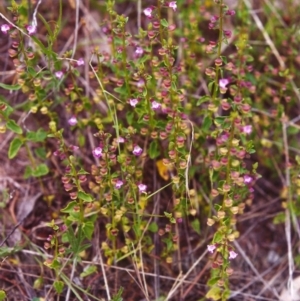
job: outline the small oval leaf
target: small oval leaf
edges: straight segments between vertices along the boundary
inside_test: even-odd
[[[20,89],[22,87],[18,84],[14,85],[9,85],[2,83],[0,83],[0,87],[7,90],[16,91]]]
[[[23,143],[20,138],[16,138],[12,140],[10,144],[8,154],[8,158],[11,159],[15,157],[19,151],[19,150]]]
[[[7,128],[14,132],[18,134],[22,134],[22,132],[23,132],[21,127],[13,120],[9,120],[6,125]]]
[[[78,198],[84,201],[85,202],[91,202],[93,201],[92,197],[88,194],[82,191],[79,191],[78,194]]]

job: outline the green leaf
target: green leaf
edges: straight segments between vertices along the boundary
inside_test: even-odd
[[[291,126],[290,125],[287,129],[287,133],[290,135],[294,135],[298,133],[299,133],[299,129],[295,127]]]
[[[39,17],[43,23],[48,32],[48,35],[51,37],[53,37],[53,33],[50,26],[49,25],[49,24],[40,13],[39,15],[38,13]]]
[[[93,265],[90,266],[89,266],[80,274],[80,278],[83,278],[92,274],[96,272],[97,271],[97,267]]]
[[[202,96],[197,102],[196,105],[199,106],[201,104],[210,100],[210,96],[204,95],[206,96]]]
[[[166,244],[167,248],[167,251],[171,251],[173,247],[173,242],[170,238],[166,238],[161,240]]]
[[[64,286],[64,282],[60,281],[55,281],[53,287],[54,285],[55,291],[59,294],[61,294],[63,290]]]
[[[116,92],[120,94],[121,95],[127,95],[127,89],[125,84],[120,87],[117,87],[113,90]]]
[[[204,119],[202,126],[203,131],[207,132],[207,130],[208,132],[212,124],[212,120],[210,116],[206,116]]]
[[[213,94],[213,90],[215,82],[213,81],[212,81],[208,84],[208,88],[211,94]]]
[[[149,156],[152,160],[153,159],[157,158],[160,154],[159,146],[157,140],[155,140],[150,143],[149,152]]]
[[[216,284],[220,278],[219,276],[215,277],[214,277],[210,279],[209,280],[207,283],[208,286],[212,286]]]
[[[283,212],[278,213],[275,217],[274,216],[273,222],[275,225],[284,223],[286,218],[285,213]]]
[[[0,87],[7,90],[16,91],[20,89],[22,87],[18,84],[14,85],[9,85],[2,83],[0,83]]]
[[[122,287],[120,287],[118,293],[114,296],[113,297],[112,301],[123,301],[122,295],[124,288]]]
[[[33,77],[35,77],[37,73],[34,68],[33,68],[29,66],[27,69],[27,73],[28,73]]]
[[[154,233],[157,233],[158,229],[158,227],[157,223],[153,222],[151,223],[150,224],[148,228],[148,230]]]
[[[3,301],[6,297],[7,296],[5,291],[4,290],[0,290],[0,301]]]
[[[224,236],[222,233],[218,232],[217,231],[214,235],[213,239],[213,243],[219,243],[223,240],[223,236]]]
[[[47,154],[45,148],[43,147],[39,147],[34,150],[34,151],[37,157],[43,160],[45,160],[47,158]]]
[[[6,125],[7,128],[14,132],[18,134],[22,134],[22,132],[23,132],[21,127],[19,125],[18,126],[14,120],[9,120]]]
[[[92,237],[92,235],[94,231],[94,223],[90,221],[83,223],[83,231],[85,235],[88,239],[91,239]]]
[[[76,201],[73,201],[69,202],[65,208],[61,209],[61,212],[66,213],[73,213],[74,211],[74,207],[77,206],[77,202]]]
[[[17,138],[14,138],[11,142],[9,148],[8,154],[8,158],[11,159],[15,157],[19,151],[19,150],[23,143],[21,139]]]
[[[44,141],[47,137],[47,132],[42,129],[39,129],[37,132],[29,131],[26,136],[27,139],[34,142],[40,142]]]
[[[161,25],[165,27],[168,27],[169,25],[166,19],[161,19],[160,22]]]
[[[194,219],[191,223],[191,225],[195,232],[200,235],[200,224],[199,219]]]
[[[46,164],[43,163],[39,165],[34,169],[32,171],[32,176],[37,177],[39,177],[47,175],[49,173],[49,169]]]
[[[132,125],[134,118],[134,112],[132,111],[128,111],[126,114],[126,119],[129,125]]]
[[[215,117],[214,121],[216,125],[221,126],[219,125],[223,125],[227,118],[227,116],[218,116],[220,117]]]
[[[34,281],[33,288],[36,289],[41,289],[43,285],[43,277],[41,276],[39,277]],[[39,301],[39,299],[36,300]]]
[[[10,256],[20,251],[23,248],[20,246],[10,247],[2,246],[0,249],[0,258],[7,257],[5,256]]]
[[[24,179],[27,179],[31,177],[32,175],[32,168],[31,167],[27,165],[25,169],[24,175]]]
[[[220,288],[216,286],[212,287],[208,292],[207,291],[206,298],[211,298],[213,300],[220,300],[221,298],[221,288]]]
[[[83,201],[88,203],[93,201],[93,199],[90,194],[88,194],[82,191],[79,191],[78,194],[78,198],[82,200],[83,200]]]
[[[12,112],[13,112],[13,108],[10,106],[4,101],[0,101],[0,105],[1,107],[5,107],[5,108],[2,112],[1,110],[1,115],[5,116],[7,119]],[[1,95],[0,94],[0,99],[2,99]]]
[[[167,212],[164,212],[164,214],[167,218],[171,218],[172,216],[172,214]]]

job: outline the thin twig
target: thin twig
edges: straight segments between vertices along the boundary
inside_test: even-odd
[[[284,119],[284,115],[283,118],[282,124],[283,138],[284,147],[285,163],[285,173],[286,177],[285,179],[285,183],[287,190],[287,207],[285,211],[285,232],[287,244],[288,252],[288,262],[289,270],[288,287],[290,294],[292,297],[293,300],[294,298],[293,277],[294,267],[294,263],[292,251],[291,232],[291,217],[292,211],[291,213],[292,201],[291,185],[290,178],[290,167],[289,165],[290,163],[288,145],[287,130],[287,126]]]
[[[258,278],[265,286],[266,287],[275,295],[278,300],[279,298],[279,296],[276,290],[269,287],[269,285],[259,272],[257,270],[249,258],[241,247],[237,241],[235,241],[233,242],[240,255],[242,256],[249,266],[254,273]]]
[[[205,250],[205,251],[194,263],[185,275],[181,277],[178,281],[178,282],[172,289],[168,294],[166,298],[166,300],[168,300],[174,295],[177,290],[182,284],[183,282],[193,270],[199,263],[204,257],[207,253],[207,250]]]
[[[78,0],[76,0],[76,10],[75,27],[74,38],[73,49],[71,58],[73,59],[76,51],[78,38],[79,24],[79,13],[80,1]]]

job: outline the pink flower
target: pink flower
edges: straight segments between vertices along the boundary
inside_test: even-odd
[[[252,177],[248,175],[244,175],[244,183],[246,184],[250,184],[253,180],[253,178]]]
[[[121,180],[117,180],[117,182],[115,184],[115,188],[118,189],[119,189],[123,186],[124,182]]]
[[[243,132],[246,134],[251,134],[252,132],[252,125],[247,125],[243,127]]]
[[[68,120],[68,124],[71,126],[75,126],[77,123],[78,122],[76,117],[74,116],[73,116]]]
[[[177,6],[176,1],[171,1],[168,6],[174,10],[175,12],[177,8]]]
[[[228,39],[232,36],[232,32],[229,30],[223,30],[224,36]]]
[[[69,148],[71,151],[75,151],[79,149],[79,146],[74,145],[70,145]]]
[[[142,148],[137,145],[136,145],[133,150],[132,153],[136,156],[140,156],[142,154],[143,150]]]
[[[120,135],[117,139],[117,142],[120,143],[124,143],[125,141],[126,140],[122,137]]]
[[[102,155],[102,148],[100,147],[95,148],[92,152],[94,157],[96,158],[100,158]]]
[[[137,83],[137,87],[139,87],[139,88],[144,86],[145,84],[144,80],[142,79],[140,79]]]
[[[138,100],[134,98],[135,99],[131,99],[130,98],[129,103],[132,107],[134,107],[138,104]]]
[[[144,11],[143,11],[146,16],[150,18],[152,17],[152,10],[153,12],[152,8],[148,7],[149,8],[144,9]]]
[[[29,35],[34,35],[32,34],[36,33],[36,28],[37,30],[36,26],[32,25],[28,25],[26,28],[28,32]]]
[[[208,252],[213,253],[216,248],[217,247],[213,244],[214,245],[207,245],[207,248]]]
[[[144,51],[142,47],[137,47],[135,51],[135,53],[138,57],[139,56],[143,55]]]
[[[4,24],[2,25],[1,26],[1,30],[4,34],[8,34],[6,33],[10,30],[10,26],[8,24]]]
[[[82,59],[84,58],[79,58],[77,62],[77,66],[81,66],[85,64],[84,60]]]
[[[155,101],[154,100],[151,104],[151,108],[154,110],[157,110],[161,108],[161,104],[159,102]]]
[[[142,193],[146,192],[147,186],[144,184],[139,184],[138,187],[140,193]]]
[[[229,10],[224,14],[230,16],[234,16],[235,15],[235,11],[233,10]]]
[[[236,252],[232,251],[230,251],[229,254],[229,259],[235,259],[238,255]]]
[[[219,80],[219,85],[220,89],[226,89],[226,87],[229,83],[229,80],[225,78]]]
[[[216,23],[219,19],[219,17],[215,15],[211,17],[210,22],[212,23]]]
[[[57,71],[54,73],[57,78],[60,79],[63,77],[63,72],[61,71]]]

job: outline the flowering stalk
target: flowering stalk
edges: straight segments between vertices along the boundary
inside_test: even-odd
[[[251,131],[248,125],[244,125],[250,115],[250,105],[247,103],[243,103],[241,83],[237,82],[236,95],[234,100],[228,99],[221,99],[219,95],[226,93],[229,80],[226,78],[220,78],[220,74],[224,74],[223,65],[224,63],[221,57],[221,47],[223,42],[231,33],[223,29],[223,18],[234,15],[234,12],[230,10],[224,5],[222,0],[215,1],[219,6],[219,16],[213,16],[209,25],[210,29],[218,28],[219,32],[217,55],[215,62],[215,69],[207,70],[206,74],[211,77],[211,84],[213,87],[211,98],[211,103],[207,106],[211,112],[215,113],[222,108],[224,112],[230,110],[230,113],[223,116],[212,114],[213,122],[216,127],[211,136],[216,139],[216,151],[210,154],[210,158],[212,170],[211,173],[212,188],[211,195],[214,200],[214,206],[215,214],[207,222],[209,226],[217,224],[217,230],[213,238],[212,244],[208,245],[208,251],[213,254],[212,261],[212,276],[208,283],[211,287],[206,296],[215,300],[227,300],[230,294],[229,287],[229,276],[234,272],[230,267],[230,261],[239,255],[234,250],[231,244],[240,234],[235,230],[236,218],[236,214],[242,213],[245,206],[243,201],[247,198],[251,197],[252,187],[256,173],[256,166],[253,166],[252,175],[245,168],[243,160],[247,154],[254,151],[248,147],[252,144],[246,141],[246,137]],[[228,63],[225,67],[228,71],[232,70],[233,63]],[[234,72],[233,76],[239,77],[239,72]],[[216,203],[221,199],[221,204]]]

